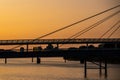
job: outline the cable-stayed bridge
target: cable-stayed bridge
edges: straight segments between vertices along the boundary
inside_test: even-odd
[[[36,40],[30,39],[14,40],[0,40],[0,45],[22,45],[37,44],[83,44],[96,43],[96,44],[101,43],[117,43],[115,44],[120,43],[120,38],[101,38],[103,39],[99,38],[79,38],[81,39],[77,38],[79,39],[40,39]]]
[[[96,22],[88,27],[72,35],[68,38],[64,39],[41,39],[47,36],[51,35],[63,30],[71,27],[75,25],[90,19],[105,13],[113,10],[120,7],[120,5],[118,5],[116,6],[111,8],[103,11],[101,12],[86,18],[71,24],[56,30],[46,34],[34,39],[30,39],[8,40],[0,40],[0,45],[19,45],[11,49],[7,50],[0,50],[0,58],[5,58],[5,63],[7,63],[7,58],[21,58],[36,57],[37,59],[37,63],[40,63],[41,60],[39,59],[42,57],[62,57],[66,60],[67,59],[74,60],[78,60],[85,64],[84,65],[86,66],[84,67],[85,71],[85,77],[87,77],[87,61],[90,61],[97,65],[99,65],[100,75],[101,77],[102,73],[102,68],[105,69],[105,77],[107,77],[107,62],[120,61],[120,38],[111,38],[112,35],[118,30],[119,30],[120,26],[120,20],[116,21],[117,22],[105,32],[98,38],[77,38],[80,36],[91,30],[96,27],[113,17],[119,14],[120,12],[120,10],[119,10],[108,16],[102,19],[97,22]],[[63,45],[64,44],[85,44],[87,45],[83,48],[71,49],[65,49],[67,50],[60,49],[59,45]],[[35,51],[29,51],[29,45],[33,45],[34,44],[48,44],[48,45],[47,49],[42,50],[42,49]],[[109,44],[107,47],[101,46],[103,47],[89,47],[89,44],[100,44],[104,45]],[[112,31],[107,38],[103,38],[107,33],[111,31],[112,29]],[[21,48],[19,52],[14,51],[12,50],[19,47],[19,48],[21,47]],[[26,50],[28,51],[24,51],[24,48],[20,45],[26,45]],[[57,48],[53,48],[52,44],[56,44],[57,46]],[[106,65],[102,66],[102,64],[103,63]]]

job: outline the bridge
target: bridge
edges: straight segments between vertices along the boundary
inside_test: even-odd
[[[75,25],[90,19],[105,13],[113,10],[120,7],[120,5],[118,5],[116,6],[111,8],[103,11],[91,16],[76,22],[61,28],[46,34],[34,39],[26,39],[4,40],[0,40],[0,45],[2,46],[15,45],[19,45],[11,49],[7,50],[0,50],[0,58],[5,58],[5,63],[7,63],[7,58],[27,58],[32,57],[32,61],[33,61],[33,57],[36,57],[37,59],[37,61],[38,65],[41,61],[40,58],[43,57],[62,57],[66,60],[78,60],[82,63],[84,63],[84,69],[85,79],[87,76],[87,69],[91,69],[89,68],[87,68],[87,61],[89,61],[97,65],[98,65],[99,73],[101,77],[102,73],[102,69],[106,70],[105,71],[105,78],[107,78],[107,62],[120,61],[120,47],[117,46],[120,45],[120,38],[111,38],[111,37],[120,27],[120,20],[119,20],[111,27],[98,38],[80,38],[78,37],[98,26],[106,21],[111,18],[119,14],[120,12],[120,10],[115,12],[112,14],[91,25],[88,27],[74,34],[68,38],[62,39],[42,39],[45,37],[56,33],[57,32],[58,32],[71,27]],[[52,44],[50,45],[55,44],[57,45],[57,48],[53,49],[55,48],[50,49],[34,51],[29,51],[29,45],[33,45],[35,44]],[[85,48],[69,49],[65,49],[65,50],[60,48],[60,47],[58,46],[62,44],[86,44]],[[101,47],[95,47],[89,48],[89,44],[113,44],[116,46],[114,47],[109,48]],[[18,51],[13,51],[13,49],[21,47],[23,45],[27,45],[26,50],[28,51],[24,51],[23,47],[22,49],[17,52]],[[102,38],[109,32],[111,31],[110,35],[106,38]]]
[[[120,43],[120,38],[101,38],[103,39],[99,38],[82,38],[78,39],[36,39],[38,40],[29,39],[15,40],[0,40],[0,45],[17,45],[32,44],[80,44],[84,43],[82,44],[95,43]]]

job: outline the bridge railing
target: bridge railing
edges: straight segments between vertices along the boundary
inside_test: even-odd
[[[95,38],[83,38],[79,39],[39,39],[35,40],[31,39],[27,39],[15,40],[0,40],[0,45],[4,44],[8,45],[6,44],[25,44],[30,43],[28,44],[34,43],[32,44],[36,43],[43,44],[54,43],[52,44],[59,43],[110,43],[111,42],[116,43],[120,43],[120,38],[108,38],[110,39],[106,38],[101,38],[103,39]]]

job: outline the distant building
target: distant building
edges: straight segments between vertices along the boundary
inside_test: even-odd
[[[105,44],[101,44],[100,43],[99,48],[120,48],[120,43],[116,44],[114,43],[103,43]]]
[[[40,46],[38,47],[33,47],[33,51],[36,52],[43,50],[42,49],[42,47]]]
[[[48,46],[44,49],[47,50],[54,49],[53,45],[52,44],[48,44]]]

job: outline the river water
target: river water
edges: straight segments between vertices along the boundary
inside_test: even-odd
[[[31,58],[26,59],[24,58],[21,59],[8,59],[8,63],[6,64],[4,64],[4,59],[0,59],[0,80],[120,80],[119,75],[120,77],[120,65],[112,64],[108,64],[108,79],[104,79],[104,74],[101,79],[99,76],[99,71],[97,70],[93,70],[93,69],[88,70],[88,78],[86,79],[84,79],[84,65],[79,63],[79,61],[67,61],[67,63],[66,64],[62,58],[41,58],[41,64],[36,64],[36,60],[35,58],[33,63],[31,62]],[[94,67],[98,67],[90,63],[88,63],[88,65]]]

